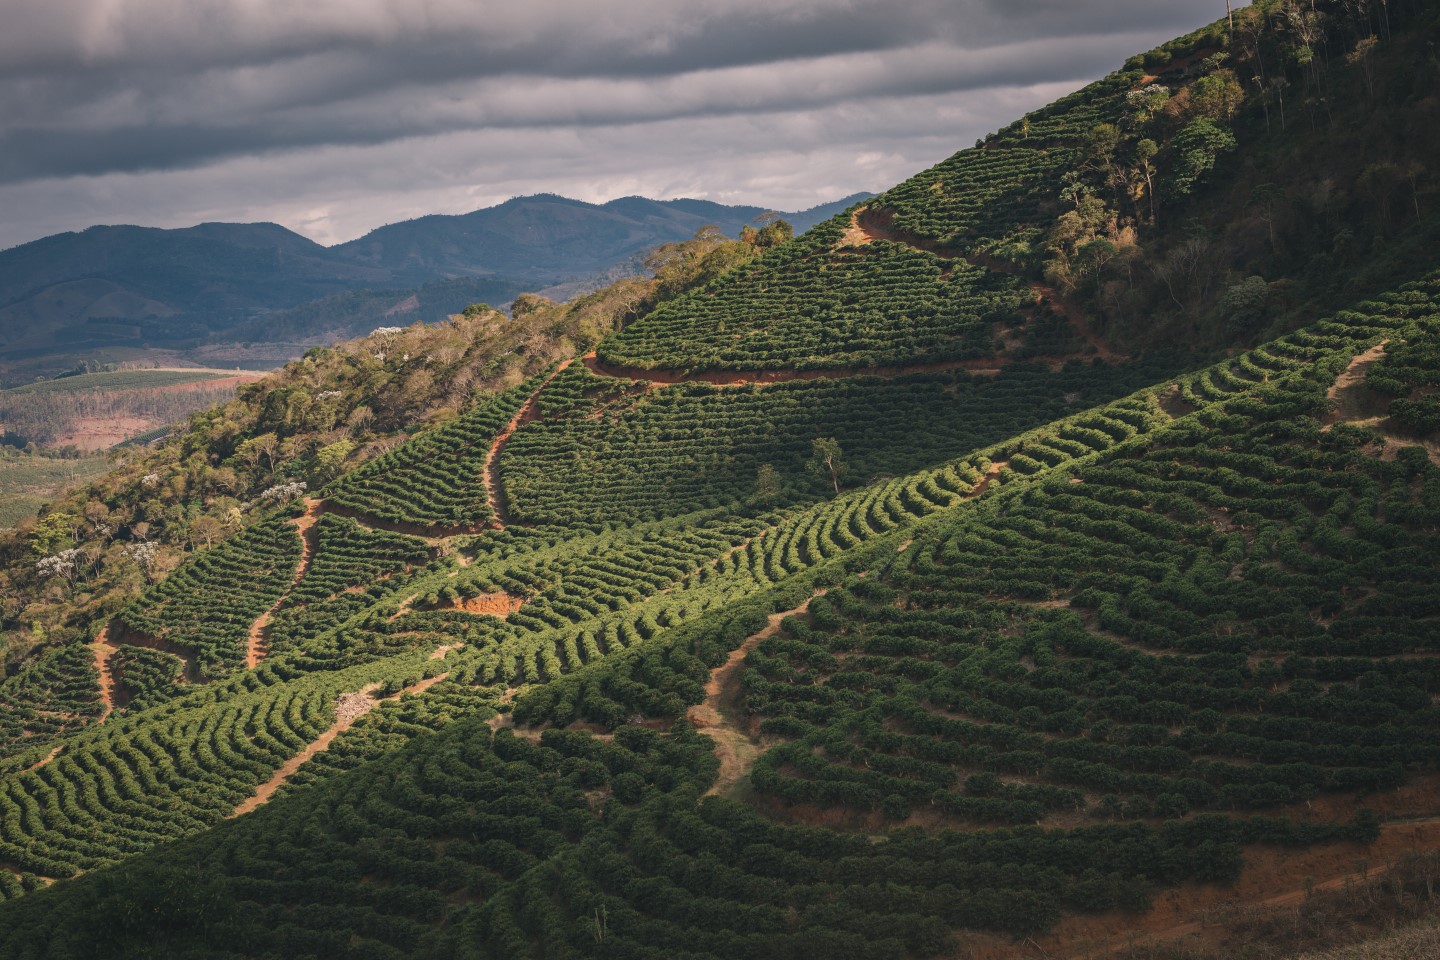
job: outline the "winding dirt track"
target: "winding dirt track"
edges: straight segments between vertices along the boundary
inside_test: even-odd
[[[267,628],[272,618],[307,573],[315,555],[317,546],[313,529],[324,509],[324,503],[321,499],[308,498],[304,501],[306,509],[303,515],[292,520],[302,540],[302,554],[291,582],[272,607],[253,622],[248,632],[247,642],[246,668],[253,669],[258,666],[268,654]]]
[[[715,794],[729,790],[749,773],[755,761],[765,750],[752,736],[746,719],[742,714],[742,698],[741,681],[745,658],[762,642],[778,634],[786,617],[808,613],[812,600],[829,592],[822,588],[796,608],[769,615],[766,626],[743,641],[712,674],[706,686],[706,700],[687,711],[687,717],[699,731],[712,739],[721,764],[717,777],[707,794]],[[1009,462],[993,462],[983,476],[961,500],[973,500],[984,494]],[[900,545],[898,552],[904,552],[914,541],[909,539]]]
[[[1137,914],[1068,915],[1051,931],[1020,944],[999,942],[996,938],[976,937],[977,943],[967,944],[972,960],[1021,960],[1038,957],[1065,958],[1069,960],[1099,960],[1136,948],[1169,943],[1180,957],[1183,944],[1224,946],[1230,924],[1224,920],[1227,910],[1242,909],[1260,914],[1284,912],[1304,904],[1314,893],[1343,890],[1379,879],[1400,866],[1408,853],[1440,845],[1440,816],[1386,822],[1374,844],[1334,843],[1296,850],[1259,846],[1246,852],[1246,866],[1237,882],[1229,887],[1193,884],[1160,894],[1148,911]]]
[[[786,611],[770,614],[765,627],[742,642],[712,674],[706,686],[706,700],[688,710],[687,716],[699,732],[711,738],[721,763],[719,772],[707,795],[720,793],[732,787],[748,773],[763,750],[744,728],[740,711],[742,667],[746,656],[762,642],[778,634],[786,617],[807,613],[813,597],[796,607]],[[823,589],[816,596],[824,595]]]
[[[1392,462],[1401,450],[1411,447],[1423,448],[1433,464],[1440,467],[1440,444],[1433,440],[1398,435],[1389,416],[1391,398],[1369,388],[1366,383],[1366,376],[1372,366],[1382,359],[1390,341],[1386,339],[1356,355],[1327,391],[1327,399],[1331,406],[1321,431],[1330,431],[1336,424],[1345,423],[1376,428],[1384,435],[1385,443],[1379,459]]]
[[[99,689],[103,710],[96,723],[103,723],[115,709],[115,679],[109,664],[110,658],[119,651],[109,640],[110,626],[102,628],[91,645],[94,653],[96,669],[99,675]]]
[[[483,471],[488,500],[495,515],[494,525],[499,529],[504,529],[510,521],[499,473],[499,456],[517,428],[538,418],[538,397],[551,381],[573,363],[572,358],[561,362],[551,374],[538,386],[503,430],[496,436],[487,454]]]
[[[337,701],[335,723],[315,740],[279,767],[269,780],[259,786],[255,794],[241,803],[230,816],[237,817],[250,812],[267,803],[278,789],[308,760],[329,748],[334,739],[383,702],[396,700],[409,693],[419,693],[449,677],[447,673],[423,680],[387,697],[376,699],[370,695],[380,686],[372,683],[353,694],[342,694]]]
[[[26,768],[26,772],[34,772],[44,767],[57,757],[61,753],[64,748],[64,743],[56,746],[43,758]]]

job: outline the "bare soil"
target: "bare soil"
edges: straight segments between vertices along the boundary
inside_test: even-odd
[[[71,420],[65,432],[57,435],[50,446],[57,448],[71,446],[86,452],[105,450],[133,437],[153,429],[159,425],[151,420],[139,417],[84,417]]]
[[[1410,447],[1418,447],[1425,450],[1432,463],[1440,467],[1440,445],[1433,440],[1401,435],[1388,415],[1391,399],[1369,388],[1365,382],[1366,375],[1371,367],[1382,358],[1390,341],[1386,340],[1355,356],[1326,393],[1332,407],[1322,430],[1327,430],[1340,422],[1374,428],[1385,436],[1385,445],[1379,456],[1383,461],[1394,461],[1400,450]]]
[[[60,754],[64,748],[63,744],[54,747],[46,756],[30,766],[26,768],[26,772],[32,772],[40,769],[48,764]]]
[[[559,364],[555,370],[539,385],[512,419],[494,440],[487,455],[484,468],[484,477],[488,500],[495,515],[495,526],[502,530],[509,524],[510,520],[499,473],[499,457],[514,432],[522,426],[537,419],[539,415],[538,404],[539,395],[549,383],[572,363],[574,359],[567,359]]]
[[[1327,391],[1327,398],[1332,408],[1326,419],[1329,426],[1339,422],[1352,423],[1379,419],[1388,412],[1389,400],[1366,387],[1365,378],[1370,368],[1382,358],[1389,343],[1388,338],[1356,356]]]
[[[1340,890],[1377,877],[1402,863],[1408,854],[1440,846],[1440,775],[1430,775],[1393,791],[1365,796],[1328,796],[1282,809],[1281,815],[1300,822],[1327,823],[1348,820],[1364,806],[1387,818],[1375,843],[1341,842],[1298,848],[1258,845],[1246,848],[1242,873],[1234,884],[1186,884],[1160,894],[1147,912],[1136,914],[1117,911],[1095,915],[1068,915],[1050,932],[1019,943],[987,935],[967,934],[962,940],[965,949],[954,955],[972,960],[1015,960],[1044,957],[1099,960],[1145,945],[1156,944],[1223,950],[1232,934],[1231,925],[1220,920],[1238,910],[1278,911],[1297,908],[1317,892]]]
[[[450,608],[469,613],[494,616],[503,619],[511,613],[520,610],[526,599],[503,592],[496,592],[458,601]]]
[[[379,685],[373,683],[355,692],[341,694],[335,701],[335,723],[314,741],[279,767],[269,780],[259,786],[255,795],[242,802],[230,816],[237,817],[250,812],[268,802],[274,794],[307,760],[329,748],[334,739],[383,702],[394,700],[411,693],[419,693],[448,678],[448,673],[423,680],[387,697],[377,699],[372,696]]]
[[[743,663],[747,655],[763,641],[778,634],[786,617],[807,613],[812,600],[808,600],[791,610],[770,614],[765,627],[742,642],[712,674],[706,686],[706,698],[702,703],[691,708],[687,715],[698,731],[715,741],[715,751],[721,762],[720,771],[706,795],[728,791],[747,775],[764,748],[751,734],[741,708],[742,693],[741,684]],[[823,589],[816,596],[824,595]]]
[[[110,658],[119,651],[110,641],[110,628],[108,624],[99,633],[91,645],[94,652],[96,668],[99,675],[99,689],[103,710],[96,722],[101,723],[105,721],[116,707],[116,682],[109,664]]]
[[[303,515],[292,520],[302,540],[302,554],[290,583],[277,601],[252,624],[248,632],[247,643],[246,667],[253,670],[268,656],[269,647],[267,628],[272,618],[307,573],[315,555],[317,546],[314,528],[323,509],[323,500],[308,498],[304,501],[306,510]]]

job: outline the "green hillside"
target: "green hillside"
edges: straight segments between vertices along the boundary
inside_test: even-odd
[[[7,675],[0,683],[0,955],[8,957],[860,958],[1101,956],[1191,927],[1257,937],[1265,911],[1328,891],[1336,947],[1378,926],[1375,896],[1343,898],[1355,880],[1423,915],[1434,890],[1399,853],[1436,845],[1440,762],[1440,278],[1432,181],[1395,179],[1385,221],[1335,199],[1322,270],[1299,224],[1316,142],[1355,146],[1354,119],[1421,112],[1437,70],[1421,53],[1440,23],[1431,7],[1317,3],[1313,21],[1266,2],[1158,50],[797,239],[699,237],[652,258],[660,272],[562,305],[522,296],[510,318],[480,306],[444,325],[391,330],[312,353],[67,498],[0,545]],[[1342,163],[1364,170],[1423,154],[1426,131],[1383,137]],[[1251,920],[1189,920],[1233,893]],[[1314,941],[1276,935],[1250,956],[1277,957]],[[1276,79],[1285,79],[1290,119],[1280,124]],[[1142,330],[1131,315],[1168,296]],[[1252,240],[1270,253],[1233,266]]]

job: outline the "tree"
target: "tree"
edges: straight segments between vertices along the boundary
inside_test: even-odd
[[[1178,160],[1171,184],[1172,190],[1178,195],[1189,195],[1197,181],[1214,167],[1220,155],[1235,149],[1237,143],[1233,134],[1210,119],[1203,118],[1192,121],[1176,136],[1174,144]]]
[[[353,441],[346,439],[329,444],[321,448],[315,455],[315,473],[321,480],[329,480],[339,475],[347,458],[355,451],[356,445]]]
[[[753,502],[760,505],[768,505],[779,501],[783,493],[783,484],[779,473],[771,463],[763,463],[758,466],[754,494],[752,498]]]
[[[1127,106],[1132,110],[1136,124],[1143,125],[1147,123],[1170,101],[1171,90],[1164,85],[1152,83],[1138,90],[1129,91],[1126,98]]]
[[[757,218],[757,222],[761,222],[762,226],[758,228],[748,225],[742,227],[739,238],[741,242],[757,249],[765,249],[776,246],[791,239],[794,234],[793,227],[772,212]]]
[[[848,468],[843,459],[843,454],[837,440],[833,438],[816,438],[812,443],[812,454],[808,466],[812,472],[822,476],[827,476],[831,479],[836,495],[840,493],[839,478]]]
[[[1138,176],[1143,178],[1145,183],[1145,192],[1149,202],[1151,226],[1158,226],[1158,216],[1154,193],[1154,176],[1158,172],[1153,162],[1159,151],[1157,143],[1151,139],[1143,139],[1136,146],[1136,171]]]
[[[36,555],[46,557],[74,546],[73,533],[79,519],[64,513],[50,513],[37,523],[30,535],[30,547]]]
[[[1346,62],[1352,66],[1359,65],[1365,80],[1368,98],[1374,100],[1374,52],[1380,41],[1374,36],[1361,39],[1353,51],[1346,55]]]
[[[224,523],[217,518],[206,514],[195,518],[190,524],[188,530],[189,539],[193,545],[208,548],[225,535],[227,531]]]
[[[1283,188],[1273,183],[1264,183],[1256,186],[1251,192],[1250,203],[1259,208],[1261,217],[1267,225],[1270,245],[1273,253],[1276,248],[1274,222],[1278,208],[1285,196],[1285,192]]]
[[[1208,118],[1227,121],[1231,119],[1244,101],[1244,93],[1243,89],[1230,71],[1222,72],[1200,78],[1191,86],[1191,99],[1198,113]]]
[[[266,462],[266,472],[273,472],[274,466],[274,459],[279,449],[279,442],[277,436],[273,433],[266,433],[243,441],[236,449],[236,457],[256,468],[262,459]]]
[[[1219,299],[1218,308],[1226,323],[1225,335],[1229,338],[1256,334],[1266,317],[1270,291],[1269,286],[1262,277],[1252,276],[1229,286]]]

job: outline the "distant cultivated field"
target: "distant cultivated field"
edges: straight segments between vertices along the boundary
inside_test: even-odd
[[[61,394],[140,389],[155,389],[187,385],[232,378],[252,379],[264,375],[260,372],[236,370],[200,369],[172,369],[125,370],[86,374],[27,384],[0,392],[7,395]]]
[[[181,420],[196,411],[229,400],[240,385],[265,376],[258,371],[205,368],[152,368],[93,373],[41,381],[0,392],[0,422],[6,434],[22,443],[33,442],[37,447],[56,449],[72,447],[82,451],[100,451]]]
[[[65,460],[38,456],[23,455],[16,457],[0,457],[0,528],[10,528],[22,519],[33,515],[40,506],[72,486],[85,482],[102,473],[106,468],[106,457],[99,456]]]

